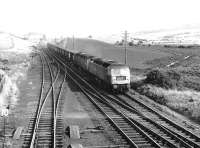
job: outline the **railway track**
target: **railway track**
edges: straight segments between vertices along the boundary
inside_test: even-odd
[[[64,83],[65,79],[65,75],[62,75],[58,64],[56,68],[52,69],[52,64],[54,64],[54,61],[45,56],[46,55],[41,54],[42,72],[41,90],[37,108],[36,112],[33,118],[31,119],[28,132],[30,133],[30,136],[26,137],[24,142],[23,147],[51,147],[53,148],[58,147],[62,147],[63,143],[63,137],[62,130],[63,132],[62,115],[62,103],[63,101],[60,96],[61,96],[62,90]],[[58,82],[59,77],[62,77],[62,83]],[[59,86],[57,91],[56,92],[55,86]],[[55,69],[57,69],[57,72],[55,73]]]
[[[180,125],[174,122],[168,118],[164,116],[160,113],[153,109],[143,102],[136,97],[133,97],[130,92],[124,95],[120,95],[116,98],[118,98],[118,100],[123,100],[123,102],[139,112],[143,114],[143,116],[147,117],[152,120],[156,122],[158,124],[162,126],[175,135],[190,145],[194,147],[200,147],[200,137],[199,137],[190,131],[186,129]]]
[[[116,107],[116,105],[112,105],[110,101],[106,99],[103,95],[96,91],[93,87],[83,80],[78,76],[76,76],[76,78],[71,77],[73,76],[68,75],[79,87],[83,92],[86,96],[87,95],[91,102],[93,102],[95,105],[109,120],[123,136],[131,146],[136,147],[144,147],[142,146],[151,147],[159,147],[163,146],[170,147],[178,147],[178,146],[189,147],[189,145],[188,145],[182,141],[177,137],[175,137],[183,143],[176,146],[176,145],[172,143],[172,141],[167,140],[168,137],[163,138],[156,133],[152,131],[147,128],[146,132],[143,130],[145,126],[139,126],[135,124],[136,120],[132,119],[120,110],[115,108],[119,108],[121,106]],[[81,85],[76,79],[80,80],[78,81],[84,81]],[[92,96],[96,98],[95,101],[92,97]],[[63,65],[64,66],[65,64],[60,61]],[[87,88],[83,85],[86,85],[87,83]],[[148,131],[149,135],[146,133]],[[149,134],[150,135],[152,136],[150,138]],[[72,74],[75,75],[75,74],[76,73]]]
[[[121,106],[114,105],[108,100],[103,96],[99,97],[95,96],[95,97],[99,98],[95,100],[90,96],[94,96],[94,92],[88,92],[88,90],[83,90],[86,89],[81,86],[79,86],[81,89],[97,107],[103,114],[107,116],[107,117],[117,129],[126,138],[128,138],[128,142],[131,146],[132,147],[180,147],[192,147],[184,142],[184,141],[180,139],[165,129],[155,124],[154,125],[158,131],[156,132],[150,129],[150,127],[145,127],[142,123],[148,122],[145,120],[140,119],[139,123],[138,121],[140,117],[132,112],[127,113],[127,110],[126,112],[122,110]],[[129,114],[132,116],[137,116],[137,118],[132,118],[126,115]],[[158,135],[162,133],[162,136]],[[150,125],[149,122],[148,125]]]
[[[152,132],[157,133],[161,136],[156,136],[161,140],[163,136],[164,137],[171,143],[170,147],[174,147],[178,145],[178,147],[200,147],[200,137],[199,137],[183,127],[164,116],[150,107],[146,104],[142,103],[140,99],[137,97],[133,97],[130,92],[125,94],[126,95],[113,95],[106,93],[98,88],[95,88],[102,92],[103,95],[106,95],[108,101],[112,104],[111,100],[114,100],[114,105],[117,102],[116,108],[121,108],[121,111],[124,110],[124,113],[128,115],[130,118],[134,118],[136,120],[135,123],[147,132],[149,132],[149,130],[154,131]],[[121,107],[123,106],[124,108]]]
[[[148,145],[147,147],[153,146],[156,147],[162,146],[163,147],[199,147],[199,137],[193,134],[189,131],[180,126],[156,112],[151,110],[151,108],[144,108],[140,110],[138,108],[134,108],[133,106],[137,106],[136,104],[132,105],[124,101],[119,103],[119,100],[124,100],[119,97],[116,105],[116,99],[114,103],[109,100],[113,100],[113,98],[106,96],[109,99],[105,99],[105,96],[94,91],[94,92],[90,92],[88,88],[87,89],[82,86],[84,85],[80,86],[79,86],[83,91],[90,99],[108,118],[111,122],[115,121],[114,125],[118,130],[120,132],[127,138],[129,139],[128,142],[132,144],[129,140],[133,141],[130,137],[132,136],[128,134],[132,134],[131,133],[130,130],[121,130],[124,128],[116,125],[124,125],[128,126],[128,123],[123,123],[124,119],[126,118],[130,119],[130,124],[131,122],[135,124],[142,132],[144,134],[148,137],[151,142],[143,141],[144,146],[146,143],[150,144],[154,144],[152,145]],[[150,119],[153,115],[148,117],[143,114],[144,111],[146,114],[152,114],[152,112],[154,113],[154,116],[157,115],[157,120],[156,122]],[[114,111],[124,115],[124,118],[120,117],[116,114],[110,111],[112,110],[116,110]],[[98,103],[91,99],[91,96],[98,98],[99,102]],[[130,94],[129,94],[124,95],[130,99],[132,99],[131,98]],[[133,142],[135,144],[131,145],[137,147],[137,142]],[[129,133],[127,134],[123,131],[129,131]],[[61,63],[65,66],[66,66],[61,60],[60,64]],[[109,104],[110,108],[107,108]],[[110,118],[114,116],[114,119]],[[115,120],[119,118],[119,121]],[[102,104],[102,100],[104,100],[103,102]],[[143,107],[145,106],[143,103]],[[132,139],[136,139],[138,138],[134,138]],[[154,119],[155,121],[155,118],[151,118]],[[129,129],[129,127],[126,128]],[[79,85],[81,84],[76,84]],[[93,91],[94,87],[92,90]]]
[[[125,102],[125,106],[132,110],[134,110],[139,113],[144,117],[150,121],[158,127],[161,128],[167,132],[168,134],[173,135],[174,138],[172,138],[173,140],[172,143],[177,144],[175,143],[180,143],[180,145],[183,145],[187,147],[200,147],[200,137],[196,135],[190,131],[175,122],[164,116],[160,113],[156,111],[150,107],[148,105],[141,102],[140,98],[136,97],[133,97],[133,95],[131,95],[131,90],[130,92],[125,94],[126,95],[120,95],[117,97],[118,101],[121,101],[121,105],[124,105],[124,101]],[[151,127],[150,126],[149,124],[146,124],[146,127],[141,127],[144,129],[147,127]],[[138,119],[141,123],[145,123],[144,120],[141,120],[141,121]],[[129,114],[133,114],[132,112],[130,113],[126,113]],[[176,140],[180,141],[181,142],[177,142]],[[97,88],[95,88],[99,90],[101,89]],[[124,99],[126,99],[126,103],[124,100]],[[159,132],[159,130],[155,131],[158,132]],[[132,92],[132,94],[134,93],[136,92]],[[152,129],[155,130],[157,129]],[[175,142],[173,142],[174,141],[175,139]]]
[[[154,138],[162,140],[166,140],[171,144],[168,146],[173,147],[199,147],[197,143],[189,139],[185,138],[183,138],[173,131],[171,129],[167,128],[161,124],[154,120],[156,119],[151,116],[146,116],[142,113],[144,112],[133,107],[128,103],[124,103],[121,98],[114,98],[113,96],[107,95],[106,96],[108,97],[108,101],[112,104],[114,104],[116,108],[118,108],[125,114],[130,118],[133,119],[132,121],[139,126],[146,132]],[[162,119],[162,120],[160,119],[160,121],[164,122],[166,121]],[[176,125],[178,126],[177,123]],[[152,134],[153,132],[153,136]]]
[[[84,85],[77,81],[77,77],[73,77],[71,73],[69,74],[68,72],[68,77],[74,81],[83,92],[86,96],[88,96],[91,101],[105,114],[103,115],[106,115],[108,119],[123,136],[132,147],[137,147],[136,143],[137,144],[141,146],[154,147],[159,147],[154,141],[139,128],[130,121],[126,116],[122,114],[118,111],[113,108],[111,108],[104,103],[101,102],[101,100],[94,100],[93,97],[95,97],[99,98],[99,97],[92,95],[95,93],[88,90],[90,89],[86,89]],[[134,136],[136,136],[131,139],[130,138],[130,134],[128,137],[127,133],[124,132],[125,130]],[[129,129],[133,130],[130,133]],[[73,75],[76,76],[78,76],[74,73]],[[135,142],[132,141],[134,138]],[[70,70],[69,68],[68,70]],[[120,125],[121,123],[121,127]]]

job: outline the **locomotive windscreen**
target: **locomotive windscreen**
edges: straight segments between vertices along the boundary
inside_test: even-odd
[[[130,73],[129,68],[114,68],[112,69],[111,70],[111,74],[114,75],[126,75]]]

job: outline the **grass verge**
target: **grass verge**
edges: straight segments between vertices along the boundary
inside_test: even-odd
[[[200,92],[188,88],[184,86],[184,85],[186,81],[182,81],[182,74],[172,70],[166,70],[160,69],[162,70],[154,70],[148,73],[146,78],[142,80],[136,81],[131,84],[132,88],[139,92],[139,93],[144,95],[159,103],[168,107],[186,116],[197,121],[200,121]]]

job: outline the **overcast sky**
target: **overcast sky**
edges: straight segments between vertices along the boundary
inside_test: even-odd
[[[16,33],[39,32],[45,33],[49,35],[66,35],[70,36],[74,34],[81,37],[90,35],[100,36],[119,33],[125,30],[132,32],[136,32],[146,30],[154,30],[166,28],[170,28],[193,25],[200,26],[200,17],[199,0],[0,0],[0,31],[7,31]]]

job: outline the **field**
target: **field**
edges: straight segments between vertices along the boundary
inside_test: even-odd
[[[110,44],[103,42],[95,40],[83,39],[75,39],[74,44],[74,49],[77,51],[86,52],[96,56],[101,57],[106,59],[110,59],[115,60],[119,62],[124,63],[125,51],[123,46],[119,46]],[[136,69],[144,69],[149,68],[152,66],[145,62],[151,61],[154,59],[158,58],[162,58],[167,57],[172,55],[173,54],[160,50],[160,46],[151,46],[153,47],[142,46],[134,47],[136,46],[132,47],[128,47],[127,50],[127,61],[128,65]],[[69,39],[68,39],[66,44],[67,48],[72,49],[73,49],[73,45],[71,40]]]

